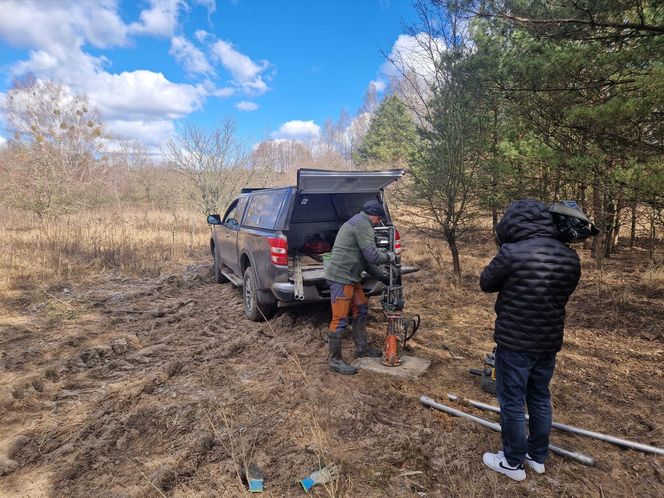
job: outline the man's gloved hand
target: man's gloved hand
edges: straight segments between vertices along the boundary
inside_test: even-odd
[[[380,278],[379,280],[385,285],[387,286],[390,285],[390,277],[388,273],[383,273]]]
[[[311,474],[300,481],[299,481],[305,491],[309,492],[314,485],[325,484],[337,479],[339,476],[339,468],[334,462]]]
[[[391,251],[387,251],[386,254],[387,255],[389,259],[389,263],[392,263],[396,261],[396,255],[395,253]]]

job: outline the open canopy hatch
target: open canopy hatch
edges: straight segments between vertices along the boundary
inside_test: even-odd
[[[299,169],[297,179],[297,189],[300,194],[351,193],[366,193],[377,192],[402,177],[406,173],[403,169],[363,172],[365,171],[337,171],[310,169]]]

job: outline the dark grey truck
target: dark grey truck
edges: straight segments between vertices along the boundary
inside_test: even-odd
[[[210,249],[214,262],[215,280],[220,283],[230,282],[243,289],[245,315],[251,320],[260,321],[272,317],[278,307],[329,300],[330,292],[324,277],[325,254],[330,252],[337,233],[343,223],[360,211],[366,201],[375,199],[382,203],[387,214],[387,227],[392,223],[383,189],[403,176],[404,170],[374,171],[370,172],[299,169],[296,187],[256,189],[243,189],[240,196],[230,204],[222,219],[218,214],[209,215],[208,222],[211,227]],[[367,296],[381,293],[384,285],[367,274],[362,283]],[[385,227],[375,227],[377,246],[387,248],[389,230]],[[397,232],[395,251],[400,254],[401,243]],[[411,267],[402,267],[402,274],[410,273],[418,269]]]

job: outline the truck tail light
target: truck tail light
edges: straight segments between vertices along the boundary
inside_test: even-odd
[[[272,264],[279,266],[288,266],[288,249],[287,240],[283,238],[270,237],[268,239],[270,247],[270,252],[271,260]]]
[[[398,257],[400,255],[402,251],[400,234],[398,230],[395,227],[395,253]]]

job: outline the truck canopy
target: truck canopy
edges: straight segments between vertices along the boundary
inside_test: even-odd
[[[299,169],[297,179],[297,190],[299,194],[350,193],[368,193],[377,192],[402,177],[406,173],[403,169],[363,172],[365,171],[336,171],[312,169]]]

